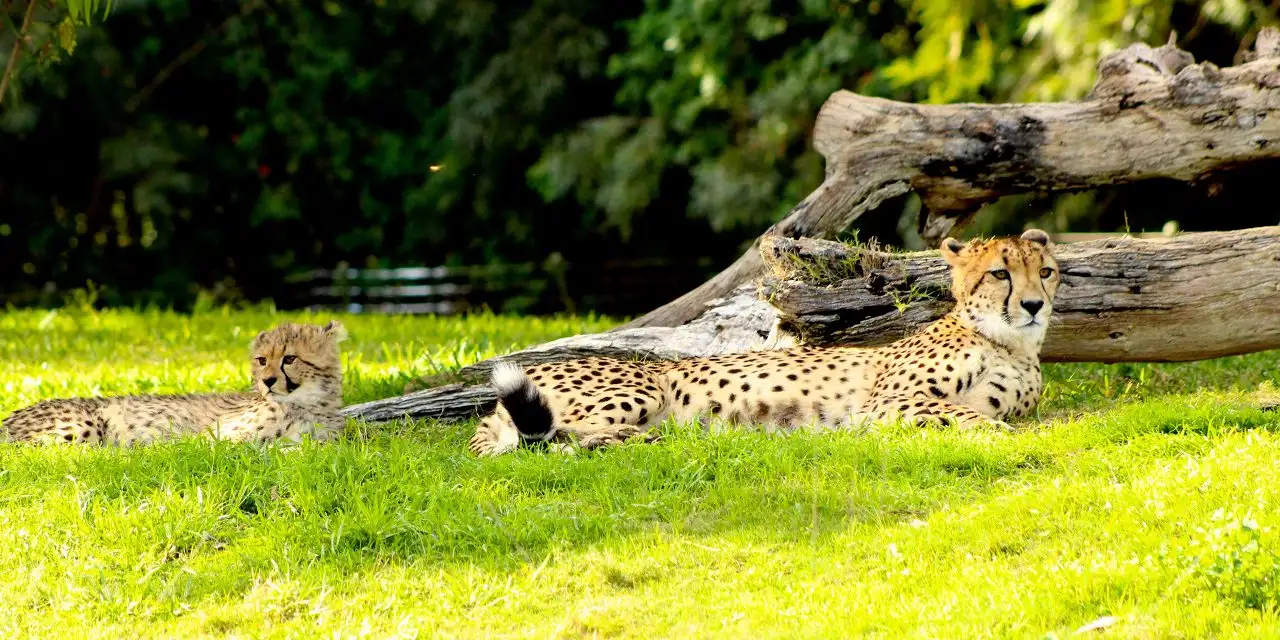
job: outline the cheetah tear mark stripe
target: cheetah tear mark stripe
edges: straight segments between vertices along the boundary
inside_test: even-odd
[[[548,439],[553,433],[554,416],[543,395],[517,364],[503,363],[494,368],[491,383],[498,397],[498,402],[506,409],[522,440],[540,441]]]
[[[285,369],[285,364],[281,362],[280,370],[286,381],[286,389],[291,392],[297,389],[301,384],[294,383]],[[318,370],[321,369],[311,362],[294,354],[296,361],[314,369]]]
[[[1003,302],[1001,314],[1008,320],[1012,321],[1012,315],[1008,307],[1014,288],[1012,279],[1005,281],[1008,282],[1008,289]]]
[[[282,361],[280,368],[281,373],[284,377],[286,381],[286,387],[287,391],[291,392],[297,389],[300,385],[293,382],[293,381],[285,369],[285,365]],[[295,355],[296,360],[314,369],[319,369],[315,365],[308,361]]]

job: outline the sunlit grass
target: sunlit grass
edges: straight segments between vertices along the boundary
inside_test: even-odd
[[[1275,637],[1280,596],[1280,441],[1277,416],[1256,407],[1246,393],[1277,375],[1280,353],[1176,365],[1047,365],[1047,392],[1039,419],[1015,435],[886,429],[871,435],[704,434],[670,425],[662,442],[570,457],[524,452],[481,461],[464,452],[470,425],[421,422],[353,426],[346,441],[292,450],[188,441],[137,449],[0,447],[1,633],[24,637],[355,636],[550,637],[1062,637],[1097,619],[1120,637]],[[15,312],[0,315],[0,415],[41,398],[70,395],[244,389],[248,339],[284,318],[320,321],[330,318],[251,312],[215,312],[189,316],[121,311],[92,314]],[[399,393],[405,383],[533,343],[610,326],[606,319],[340,317],[352,334],[346,349],[347,401],[359,402]]]
[[[144,312],[108,311],[93,313],[25,311],[0,314],[0,383],[4,391],[0,407],[5,412],[39,399],[62,395],[242,390],[248,388],[248,344],[258,332],[284,320],[322,323],[335,316],[346,324],[352,339],[343,344],[346,382],[345,399],[350,404],[402,393],[405,384],[417,378],[441,373],[529,344],[608,327],[611,321],[590,317],[515,318],[480,314],[466,318],[391,316],[347,316],[224,311],[187,316],[163,311]]]

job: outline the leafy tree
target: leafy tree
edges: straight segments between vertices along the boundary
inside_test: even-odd
[[[1159,43],[1172,29],[1195,56],[1227,65],[1257,27],[1275,22],[1274,10],[1259,0],[964,0],[651,0],[634,4],[573,0],[381,0],[365,3],[242,0],[232,3],[156,0],[39,3],[25,22],[26,4],[13,0],[0,5],[0,56],[18,46],[22,68],[0,112],[0,294],[15,304],[56,304],[64,290],[101,282],[103,302],[191,305],[197,296],[279,298],[290,274],[336,265],[517,264],[527,282],[564,278],[563,295],[548,284],[539,309],[555,308],[613,262],[650,260],[677,266],[646,281],[606,286],[646,297],[613,312],[637,312],[695,284],[820,183],[824,167],[809,138],[813,119],[824,100],[836,89],[912,101],[1072,99],[1088,90],[1098,56],[1136,40]],[[981,214],[979,232],[1020,226],[1030,205],[1054,228],[1158,228],[1187,197],[1156,188],[1000,203]],[[895,243],[911,241],[909,199],[901,215],[868,215],[859,233]],[[1221,216],[1179,213],[1184,228],[1221,223]],[[1240,206],[1234,223],[1265,210]]]
[[[616,24],[636,9],[581,0],[542,0],[520,7],[497,1],[360,3],[242,2],[238,7],[181,0],[158,0],[117,10],[108,24],[85,31],[74,58],[26,78],[29,97],[0,118],[0,206],[0,265],[22,276],[1,286],[24,291],[15,302],[48,301],[44,289],[82,286],[87,277],[111,284],[102,294],[105,301],[191,301],[200,290],[218,289],[252,298],[278,295],[287,276],[317,266],[510,262],[539,264],[559,252],[573,264],[599,264],[607,255],[629,256],[572,203],[547,206],[526,183],[525,173],[554,133],[608,107],[614,84],[602,74],[604,63],[622,44]],[[675,230],[681,240],[666,243],[678,251],[700,239],[675,206],[675,217],[642,246],[655,247],[658,236]],[[40,152],[52,147],[64,150],[57,160]]]
[[[41,63],[59,59],[60,52],[73,53],[75,46],[75,25],[80,24],[88,25],[93,17],[110,13],[113,4],[112,0],[47,0],[44,4],[43,16],[37,15],[42,3],[37,0],[29,0],[23,5],[7,1],[0,5],[0,19],[12,40],[3,70],[0,74],[0,104],[4,101],[24,53],[31,50],[37,54],[36,61]],[[61,15],[62,20],[55,22],[46,18]],[[5,43],[0,39],[0,47]]]
[[[609,60],[609,74],[619,82],[615,112],[590,120],[559,138],[531,171],[532,180],[549,201],[571,196],[625,233],[659,195],[665,173],[678,172],[688,175],[687,209],[690,216],[706,220],[714,230],[759,230],[776,219],[820,182],[823,170],[820,158],[808,150],[810,128],[817,109],[833,91],[845,87],[872,93],[886,92],[873,71],[891,61],[895,52],[880,37],[906,18],[895,4],[885,3],[804,2],[648,0],[644,14],[627,23],[628,49]]]

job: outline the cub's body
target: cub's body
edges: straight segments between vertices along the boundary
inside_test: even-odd
[[[236,441],[298,440],[307,435],[322,441],[341,435],[346,421],[340,414],[342,376],[337,344],[347,335],[341,325],[333,321],[324,327],[288,323],[259,335],[251,345],[255,392],[175,395],[147,395],[47,400],[14,412],[2,424],[11,441],[101,443],[120,445],[141,444],[196,434]]]

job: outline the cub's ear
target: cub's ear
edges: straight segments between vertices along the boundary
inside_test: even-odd
[[[954,266],[962,263],[966,261],[968,257],[968,252],[965,244],[954,238],[944,238],[940,246],[940,251],[943,257],[949,264]]]
[[[1038,229],[1028,229],[1021,234],[1022,239],[1036,243],[1046,247],[1050,245],[1050,238],[1048,234],[1042,230]]]
[[[323,329],[326,335],[330,336],[336,342],[342,342],[348,338],[348,333],[345,327],[337,320],[332,320],[325,325]]]

